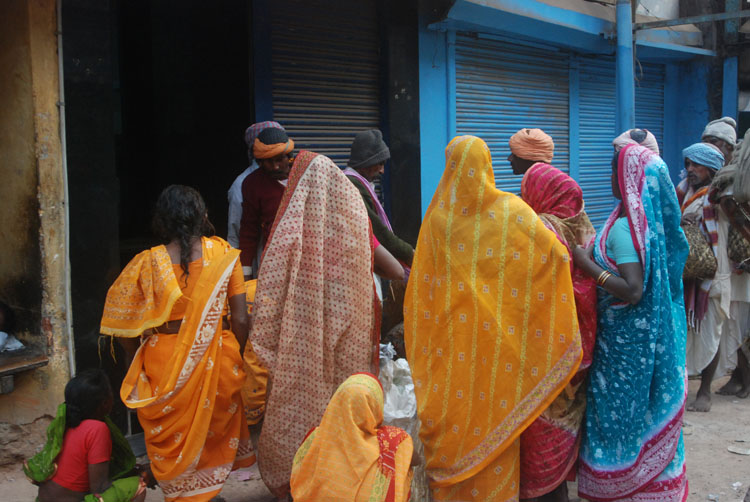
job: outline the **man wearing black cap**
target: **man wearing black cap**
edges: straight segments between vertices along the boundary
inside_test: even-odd
[[[374,235],[380,243],[396,258],[407,266],[411,266],[414,253],[414,248],[394,234],[387,216],[374,191],[373,180],[383,174],[385,162],[390,158],[390,152],[388,146],[384,143],[381,132],[376,129],[359,132],[352,143],[350,157],[347,168],[344,172],[349,178],[359,191],[367,208]]]

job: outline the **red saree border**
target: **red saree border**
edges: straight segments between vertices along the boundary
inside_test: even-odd
[[[397,427],[384,425],[377,429],[377,436],[380,450],[380,454],[378,460],[378,466],[382,474],[389,480],[386,495],[384,502],[395,502],[395,487],[396,455],[397,451],[402,442],[409,437],[405,431]]]
[[[647,489],[635,494],[631,497],[619,500],[626,502],[686,502],[689,494],[689,483],[687,479],[685,466],[684,465],[681,474],[675,478],[651,483]]]
[[[681,430],[685,399],[680,410],[666,425],[662,430],[644,444],[638,457],[632,465],[623,469],[605,472],[596,470],[590,467],[582,458],[580,462],[578,487],[580,495],[585,498],[600,501],[611,501],[623,499],[635,495],[660,475],[672,460],[677,449]],[[644,475],[644,470],[648,476],[645,482],[638,483],[633,479]]]

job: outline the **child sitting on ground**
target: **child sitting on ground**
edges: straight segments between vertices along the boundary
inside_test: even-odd
[[[135,458],[126,439],[108,417],[113,405],[113,394],[106,374],[100,370],[86,370],[73,377],[65,387],[65,402],[58,407],[57,415],[47,430],[47,442],[42,451],[24,464],[24,471],[31,481],[39,486],[37,502],[143,502],[146,497],[144,476],[122,477],[134,472]]]

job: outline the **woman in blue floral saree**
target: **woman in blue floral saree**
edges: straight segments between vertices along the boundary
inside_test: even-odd
[[[686,396],[685,344],[686,332],[682,277],[689,246],[680,225],[680,210],[667,167],[660,157],[642,146],[632,145],[620,151],[613,174],[613,194],[622,201],[606,222],[594,245],[592,261],[589,250],[574,250],[576,264],[582,263],[600,286],[598,304],[598,331],[587,396],[585,431],[581,448],[579,471],[579,495],[593,501],[617,500],[679,502],[686,500],[688,491],[681,428]],[[629,250],[633,259],[621,258]],[[634,274],[640,281],[631,280]]]

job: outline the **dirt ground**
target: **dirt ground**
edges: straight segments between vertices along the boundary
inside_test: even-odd
[[[750,450],[750,399],[720,396],[713,394],[713,408],[709,414],[686,412],[684,430],[687,455],[687,470],[689,481],[689,492],[688,502],[716,501],[721,502],[741,502],[750,485],[750,457],[732,453],[726,448],[733,446]],[[34,500],[36,489],[25,478],[19,466],[0,468],[0,502],[29,502]],[[220,495],[227,502],[267,502],[273,499],[259,479],[242,481],[234,473]],[[149,491],[147,502],[160,502],[164,500],[160,491]],[[689,400],[693,399],[699,382],[691,379]],[[714,391],[726,382],[727,378],[716,380],[713,385]],[[576,500],[575,487],[571,487],[571,501]]]

